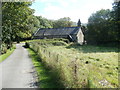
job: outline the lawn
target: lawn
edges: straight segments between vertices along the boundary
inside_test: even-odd
[[[31,48],[33,48],[43,60],[42,60],[51,71],[56,73],[56,74],[59,78],[59,80],[58,81],[63,83],[65,87],[74,88],[87,88],[114,88],[118,87],[118,48],[112,47],[102,47],[98,46],[86,45],[81,46],[76,44],[65,44],[61,42],[63,44],[55,44],[55,41],[54,44],[48,40],[46,41],[37,41],[39,40],[35,41],[29,42]],[[51,43],[53,44],[50,44]]]

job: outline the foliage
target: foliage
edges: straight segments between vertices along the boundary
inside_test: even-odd
[[[74,24],[73,23],[70,19],[69,17],[63,17],[65,18],[61,18],[59,19],[54,21],[53,24],[53,28],[57,28],[66,27],[70,27]]]
[[[40,28],[58,28],[65,27],[69,27],[73,26],[74,22],[71,21],[69,17],[59,18],[61,19],[55,20],[50,20],[45,18],[41,16],[36,16],[36,17],[39,21],[40,22],[39,27]]]
[[[119,35],[120,33],[119,34],[120,24],[120,1],[118,0],[119,1],[114,1],[113,6],[112,15],[112,19],[114,30],[113,34],[117,35],[115,36],[117,41],[118,39],[120,41]]]
[[[0,50],[1,52],[1,54],[3,54],[7,52],[7,48],[6,44],[2,43],[4,44],[1,44]]]
[[[64,86],[68,88],[111,88],[118,87],[118,61],[117,63],[118,57],[118,49],[116,48],[92,46],[90,45],[81,46],[74,44],[69,44],[60,46],[56,46],[49,44],[53,42],[49,40],[36,40],[32,41],[29,41],[28,43],[33,50],[38,54],[41,59],[42,63],[51,71],[49,72],[55,73],[55,75],[59,77],[54,81],[63,83]],[[57,41],[56,42],[57,44]]]
[[[88,22],[87,29],[88,27],[87,36],[86,34],[87,42],[90,43],[95,43],[93,44],[98,43],[96,44],[105,43],[103,44],[108,43],[118,42],[120,40],[119,36],[120,16],[119,18],[120,14],[119,16],[120,12],[119,14],[120,10],[120,1],[116,2],[114,2],[113,5],[113,10],[110,11],[109,9],[105,10],[104,9],[100,10],[95,13],[94,13],[89,17]]]
[[[52,21],[42,17],[43,16],[37,16],[35,17],[39,20],[40,24],[39,22],[39,28],[53,28],[53,22]]]
[[[113,26],[111,26],[110,17],[111,19],[110,14],[110,10],[108,9],[106,10],[102,9],[102,10],[95,12],[97,13],[91,14],[93,15],[89,17],[91,18],[89,18],[87,27],[88,27],[87,35],[87,39],[88,43],[92,42],[97,43],[109,41],[114,40],[111,38],[115,38],[110,35],[112,35],[112,31],[111,27]]]
[[[6,58],[12,54],[16,47],[15,46],[14,44],[10,49],[7,50],[7,48],[5,46],[5,43],[2,47],[1,55],[2,54],[1,56],[0,54],[0,62],[1,62],[6,59]],[[5,52],[3,48],[6,48],[6,49]],[[4,46],[4,47],[3,47],[3,46]]]
[[[29,8],[29,6],[33,3],[29,2],[2,2],[2,42],[6,43],[7,44],[11,44],[13,40],[14,41],[19,41],[21,37],[22,38],[27,38],[31,37],[33,28],[37,26],[34,26],[37,24],[34,22],[38,20],[33,20],[35,17],[31,14],[33,14],[34,10]]]

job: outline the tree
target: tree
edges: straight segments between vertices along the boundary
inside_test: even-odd
[[[61,18],[59,19],[54,21],[53,23],[53,27],[56,28],[66,27],[70,27],[74,24],[73,23],[69,17],[63,17],[65,18]]]
[[[20,38],[27,38],[31,37],[32,33],[31,34],[32,30],[32,27],[30,22],[29,22],[31,17],[33,16],[34,10],[28,7],[33,3],[29,2],[2,2],[2,42],[4,42],[9,45],[10,43],[10,42],[14,41],[19,41]],[[11,41],[9,42],[7,41]]]
[[[41,16],[36,16],[36,17],[39,21],[40,22],[39,27],[40,28],[53,28],[53,24],[52,20],[49,20]]]
[[[114,0],[112,14],[112,21],[111,19],[112,23],[112,24],[114,28],[113,34],[114,36],[114,40],[116,41],[120,41],[119,35],[120,35],[119,31],[120,27],[120,1],[116,0]]]
[[[86,36],[88,43],[94,42],[92,43],[103,43],[111,41],[112,38],[114,38],[110,36],[112,30],[110,29],[112,25],[110,21],[111,17],[110,13],[111,13],[109,9],[105,10],[104,9],[100,10],[95,13],[94,13],[89,17],[88,22],[87,29],[88,27],[87,36]]]

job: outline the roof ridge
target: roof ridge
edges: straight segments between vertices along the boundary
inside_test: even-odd
[[[81,28],[77,26],[74,27],[66,27],[54,28],[39,28],[39,30],[50,29],[57,29],[68,28]]]

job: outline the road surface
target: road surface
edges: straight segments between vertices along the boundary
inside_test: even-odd
[[[16,44],[16,48],[14,52],[5,60],[1,63],[0,64],[0,81],[3,81],[1,82],[0,83],[0,90],[2,85],[2,88],[35,88],[37,87],[36,82],[37,81],[36,76],[37,78],[36,74],[35,69],[30,58],[29,57],[28,51],[23,47],[21,47],[25,44],[21,43],[23,44]]]

